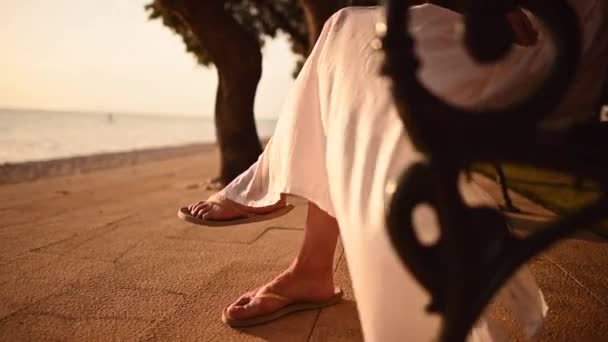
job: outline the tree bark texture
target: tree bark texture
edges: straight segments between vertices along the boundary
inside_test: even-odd
[[[309,34],[309,49],[312,49],[323,28],[325,22],[328,18],[342,7],[346,6],[347,1],[343,0],[299,0],[304,12]]]
[[[258,39],[253,33],[246,30],[224,9],[224,1],[220,0],[166,0],[165,5],[179,15],[189,26],[193,33],[205,49],[216,68],[218,76],[218,84],[215,107],[215,122],[217,138],[221,156],[220,175],[216,181],[225,185],[245,170],[256,161],[262,150],[256,129],[253,110],[256,91],[262,72],[262,62],[261,47]]]

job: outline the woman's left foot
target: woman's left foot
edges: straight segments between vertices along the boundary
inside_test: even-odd
[[[314,274],[299,272],[290,267],[290,268],[262,287],[246,293],[226,308],[224,312],[224,320],[229,322],[242,322],[270,315],[290,305],[301,303],[317,303],[322,305],[325,303],[333,303],[332,299],[340,295],[334,287],[333,276],[331,273],[327,274],[320,272]]]
[[[251,207],[240,204],[226,198],[218,194],[214,194],[209,199],[190,204],[187,208],[190,214],[197,218],[207,220],[229,220],[243,217],[251,214],[258,215],[268,214],[285,207],[286,205],[286,198],[281,194],[281,199],[276,203],[272,205],[261,207]]]

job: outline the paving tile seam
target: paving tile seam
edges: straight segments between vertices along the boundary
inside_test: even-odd
[[[0,318],[0,324],[5,320],[15,315],[22,314],[33,316],[48,316],[66,320],[80,321],[104,319],[107,320],[133,321],[144,322],[150,322],[148,328],[175,312],[175,308],[165,311],[161,319],[155,319],[136,317],[128,317],[108,315],[79,317],[61,314],[53,312],[29,310],[31,308],[47,300],[60,297],[74,292],[77,288],[81,287],[77,281],[64,286],[61,290],[58,290],[33,303],[15,311],[7,316]],[[132,291],[140,293],[145,292],[160,294],[169,294],[185,299],[190,297],[190,296],[169,290],[161,289],[148,289],[133,287],[118,287],[90,286],[86,289],[100,289],[111,290],[116,289]]]
[[[69,255],[64,255],[56,253],[44,252],[39,251],[35,254],[42,254],[46,255],[59,256],[68,259],[76,261],[92,261],[110,264],[117,264],[111,261],[93,258],[76,257]],[[45,268],[50,266],[53,262],[49,262],[49,263],[39,268],[32,272],[32,275],[39,271]],[[22,256],[31,252],[25,252],[18,255],[13,259],[12,259],[6,263],[11,262],[18,259]],[[18,279],[31,279],[31,275],[21,277],[16,278]],[[84,271],[94,266],[92,264],[91,266],[87,266],[79,271]],[[0,283],[1,286],[16,279],[12,280],[8,280]]]
[[[174,236],[165,236],[165,238],[174,240],[183,241],[190,241],[206,243],[218,245],[247,245],[251,244],[249,242],[231,241],[223,241],[211,240],[196,238],[190,238]],[[177,250],[180,251],[195,252],[201,250],[196,250],[192,249],[194,250]],[[161,250],[174,251],[173,249],[154,249],[157,250]]]
[[[312,324],[306,340],[308,342],[310,342],[314,334],[315,329],[321,313],[324,309],[322,308],[318,310]],[[343,261],[344,259],[344,249],[342,249],[338,257],[338,260],[334,268],[334,274],[337,272],[338,268]]]
[[[65,253],[68,253],[90,241],[96,238],[105,234],[113,231],[121,227],[119,224],[120,223],[132,217],[137,216],[134,214],[130,214],[120,218],[96,227],[90,229],[89,232],[93,232],[90,237],[84,240]],[[50,247],[67,241],[75,238],[82,235],[87,234],[87,232],[83,233],[76,233],[64,239],[50,243],[46,245],[29,250],[29,252],[37,252],[42,249]]]
[[[53,263],[53,261],[46,261],[43,265],[39,265],[33,269],[30,270],[30,273],[35,273],[47,267]],[[4,266],[9,264],[10,263],[14,262],[18,262],[18,258],[19,259],[29,253],[30,252],[25,252],[21,254],[20,255],[20,256],[6,262],[0,262],[0,266]],[[12,280],[2,280],[4,281],[0,281],[0,285],[10,281]],[[40,253],[35,253],[38,254]]]
[[[102,228],[106,226],[118,223],[124,220],[128,219],[133,216],[136,216],[136,214],[130,214],[126,215],[124,214],[113,220],[112,221],[104,223],[98,226],[93,225],[93,228],[91,228],[87,231],[92,231],[96,229]],[[8,231],[11,229],[25,229],[30,228],[33,222],[29,221],[24,222],[19,222],[12,225],[0,228],[0,232]],[[62,222],[58,219],[63,213],[54,218],[55,221],[47,222],[37,223],[36,225],[52,226]],[[73,236],[79,234],[77,233],[63,240],[66,240],[73,237]],[[69,212],[73,210],[68,210],[64,212],[65,213]],[[38,219],[35,221],[39,221]],[[54,222],[56,221],[60,222]]]
[[[335,266],[334,269],[334,274],[336,273],[340,265],[343,261],[344,257],[344,249],[342,249],[338,257],[338,261],[337,261]]]
[[[74,208],[69,208],[69,209],[57,211],[49,215],[45,215],[43,218],[38,218],[34,221],[39,221],[42,219],[49,220],[46,222],[43,224],[51,224],[56,223],[56,221],[60,219],[64,214],[74,211]],[[26,221],[15,222],[7,225],[7,226],[0,227],[0,231],[4,230],[8,228],[18,228],[22,226],[27,226],[31,224],[31,221],[26,220]],[[93,205],[87,208],[95,208],[101,207],[100,205]],[[87,209],[86,207],[78,209]]]
[[[552,264],[559,269],[569,278],[577,284],[578,286],[582,288],[590,295],[599,303],[604,307],[608,307],[608,303],[603,300],[594,292],[586,286],[569,272],[569,271],[564,268],[550,257],[547,254],[543,257],[546,259]]]
[[[144,241],[139,241],[132,244],[128,247],[122,252],[114,259],[111,261],[115,264],[118,264],[120,259],[127,255],[130,252],[136,248],[144,243]]]
[[[26,226],[32,223],[32,222],[28,220],[23,220],[25,221],[20,221],[16,222],[0,227],[0,231],[3,231],[8,229],[9,228],[13,228],[17,227],[18,228],[21,226]],[[73,210],[71,209],[65,209],[67,210],[62,210],[54,212],[50,215],[46,215],[44,218],[52,220]]]
[[[161,194],[168,189],[172,189],[172,184],[163,185],[157,185],[150,191],[141,191],[141,194],[147,194],[147,196],[151,196],[155,194]],[[50,220],[52,221],[47,223],[53,223],[53,220],[56,220],[61,217],[65,214],[73,211],[75,209],[71,206],[69,209],[56,211],[48,215],[44,216],[44,219]],[[100,207],[107,203],[116,204],[116,201],[113,201],[111,197],[106,199],[98,199],[94,201],[93,205],[87,205],[79,206],[78,209],[84,209],[96,207]],[[1,231],[7,228],[17,227],[30,224],[32,222],[25,220],[27,221],[20,221],[12,223],[5,226],[0,226],[0,231]],[[16,205],[11,207],[6,207],[6,209],[22,209],[23,205]],[[122,202],[129,202],[126,200]]]
[[[36,254],[50,255],[55,256],[59,256],[68,259],[76,261],[93,261],[110,264],[116,264],[116,263],[110,260],[97,258],[89,257],[82,257],[74,256],[69,254],[65,254],[49,252],[41,251],[37,251]],[[24,252],[19,255],[19,256],[23,256],[25,254],[30,252]]]
[[[65,289],[63,287],[62,289],[58,289],[54,292],[52,292],[36,301],[14,311],[2,317],[0,317],[0,324],[12,317],[27,310],[32,307],[39,304],[44,301],[52,297],[57,295],[60,292],[65,293],[61,291]],[[69,288],[71,284],[70,285],[66,285],[65,288]]]
[[[227,244],[232,245],[243,245],[244,243],[235,242],[217,241],[210,241],[202,239],[195,239],[187,238],[171,235],[166,235],[161,237],[169,240],[186,241],[201,242],[212,247],[222,247]],[[153,248],[143,248],[143,250],[150,251],[167,251],[171,252],[192,253],[197,253],[201,252],[201,248],[185,248],[181,249],[173,248],[168,248],[157,246]],[[144,245],[141,247],[149,247]]]
[[[195,241],[213,244],[220,245],[241,245],[245,246],[253,244],[263,237],[268,231],[273,230],[282,230],[287,231],[302,232],[304,228],[279,227],[270,226],[266,228],[258,235],[248,241],[223,241],[211,240],[196,238],[191,238],[175,236],[164,236],[165,238],[174,240],[191,241]]]
[[[320,316],[322,309],[319,310],[315,310],[317,311],[314,319],[310,329],[307,336],[306,341],[309,342],[311,341],[315,328]]]
[[[170,290],[162,288],[146,287],[139,287],[133,286],[135,287],[125,286],[118,286],[116,287],[111,287],[114,289],[134,291],[151,292],[162,293],[179,296],[182,297],[188,297],[191,295],[190,294],[182,292]],[[106,287],[96,286],[98,287],[92,287],[90,288],[95,288],[106,289]]]
[[[259,240],[268,232],[272,230],[294,231],[300,232],[304,229],[298,228],[289,227],[275,226],[270,226],[266,228],[259,234],[259,235],[255,237],[250,241],[242,244],[251,245],[258,241]]]
[[[36,254],[43,254],[64,257],[73,260],[90,261],[94,261],[106,263],[111,264],[117,264],[118,262],[113,259],[102,258],[92,257],[85,257],[73,256],[68,253],[70,252],[62,253],[57,253],[41,251],[37,251]],[[19,255],[22,255],[29,252],[25,252],[21,254]]]
[[[152,320],[148,318],[143,318],[119,316],[108,315],[94,316],[75,316],[60,314],[55,312],[41,311],[28,311],[22,313],[28,316],[43,316],[55,318],[66,321],[73,321],[75,322],[93,320],[104,320],[121,321],[144,322],[149,322]]]
[[[163,248],[159,247],[155,248],[148,248],[143,244],[139,250],[139,251],[152,252],[169,252],[179,254],[199,254],[207,252],[202,248],[206,246],[202,246],[201,248],[192,248],[190,249],[186,248],[182,249],[176,248]],[[206,244],[214,244],[213,248],[214,247],[220,247],[226,245],[240,245],[236,243],[221,243],[210,242],[198,240],[182,240],[185,241],[200,241]],[[123,263],[120,260],[119,263]]]

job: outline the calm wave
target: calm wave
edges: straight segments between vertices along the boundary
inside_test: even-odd
[[[210,143],[216,140],[213,118],[198,117],[108,114],[96,114],[61,112],[12,110],[0,109],[0,164],[44,160],[111,152],[117,152],[196,143]],[[275,120],[257,120],[258,134],[263,137],[270,136],[274,130]]]

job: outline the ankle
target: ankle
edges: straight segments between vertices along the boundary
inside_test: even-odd
[[[288,268],[288,272],[299,276],[308,277],[315,279],[324,278],[333,278],[333,262],[330,263],[326,262],[314,262],[310,260],[304,259],[297,257]]]

